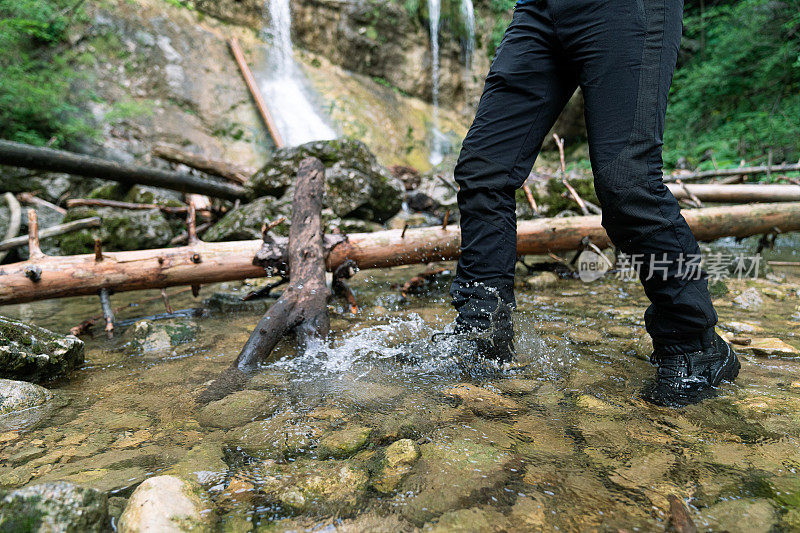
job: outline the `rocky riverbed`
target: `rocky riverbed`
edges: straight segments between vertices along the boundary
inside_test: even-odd
[[[774,272],[769,279],[726,282],[715,289],[721,331],[741,343],[743,371],[736,385],[725,385],[717,398],[680,410],[652,407],[638,397],[653,371],[647,360],[650,350],[640,317],[646,301],[637,283],[611,279],[588,283],[548,275],[519,273],[517,327],[518,367],[504,372],[468,373],[449,356],[448,347],[430,343],[430,335],[453,319],[446,299],[447,273],[421,293],[403,300],[397,287],[423,267],[358,273],[353,283],[362,311],[353,316],[342,301],[332,302],[332,341],[298,355],[289,340],[278,345],[277,360],[256,372],[241,391],[201,407],[194,400],[235,357],[262,313],[258,307],[215,309],[184,292],[172,297],[172,307],[205,309],[166,321],[136,320],[111,341],[100,332],[85,338],[84,365],[44,385],[52,392],[41,400],[51,407],[43,417],[0,422],[0,485],[9,492],[0,501],[0,521],[7,520],[27,497],[37,496],[36,518],[80,524],[79,529],[138,531],[142,524],[221,531],[275,531],[333,528],[349,531],[395,531],[666,530],[671,516],[670,495],[684,502],[699,528],[715,531],[791,530],[800,527],[800,441],[799,277]],[[61,332],[97,312],[96,298],[80,298],[5,307],[2,314]],[[160,302],[145,302],[118,313],[122,331],[126,320],[164,312]],[[253,287],[234,283],[203,288],[204,299],[219,291],[230,302]],[[117,294],[115,304],[145,301],[150,293]]]

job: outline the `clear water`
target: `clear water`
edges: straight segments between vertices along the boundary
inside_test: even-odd
[[[303,75],[294,59],[291,37],[291,13],[289,0],[268,0],[269,24],[266,31],[271,41],[267,64],[255,73],[261,90],[285,144],[289,146],[294,146],[316,140],[327,140],[337,138],[336,133],[314,104],[313,97]]]
[[[194,399],[234,360],[261,313],[211,314],[193,320],[201,328],[196,340],[161,352],[140,352],[120,339],[87,338],[86,365],[66,379],[49,385],[57,394],[56,407],[30,428],[0,431],[0,484],[6,487],[62,479],[97,487],[124,498],[145,477],[177,471],[200,480],[218,531],[304,530],[403,531],[425,526],[442,530],[483,531],[491,527],[508,531],[666,530],[670,515],[668,497],[673,494],[684,500],[701,531],[789,531],[798,528],[800,445],[800,360],[744,356],[741,379],[704,404],[680,410],[652,407],[638,398],[640,389],[652,375],[641,315],[647,302],[638,284],[609,280],[587,284],[567,279],[540,291],[519,288],[516,338],[520,366],[500,373],[466,374],[447,345],[430,343],[430,335],[453,320],[446,296],[447,276],[433,283],[425,293],[402,299],[398,287],[423,267],[361,272],[352,283],[361,307],[358,315],[348,314],[342,301],[332,301],[332,340],[298,353],[289,337],[279,345],[274,357],[245,386],[253,395],[270,399],[270,408],[243,416],[240,409],[223,410],[216,417],[231,426],[220,428],[203,416]],[[761,280],[754,286],[780,288],[785,298],[764,297],[765,307],[757,312],[735,309],[727,296],[717,300],[722,325],[746,321],[800,348],[795,314],[800,276],[779,284]],[[62,332],[99,311],[96,298],[77,298],[5,307],[1,311]],[[393,492],[378,493],[373,486],[388,445],[403,437],[415,441],[421,453]],[[337,459],[325,459],[323,439],[352,427],[368,427],[367,443]],[[114,295],[114,304],[146,302],[119,312],[118,320],[164,312],[148,292]],[[175,309],[201,306],[186,291],[171,298]],[[459,397],[452,390],[465,382],[477,389],[479,398]],[[311,500],[303,510],[288,505],[298,490]],[[204,296],[217,289],[246,291],[238,284],[203,288]],[[739,282],[729,285],[734,293],[747,287]]]

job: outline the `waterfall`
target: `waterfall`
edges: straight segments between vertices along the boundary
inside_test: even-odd
[[[261,72],[256,74],[259,80],[259,86],[268,105],[277,127],[287,146],[294,146],[316,140],[335,139],[337,135],[316,109],[310,97],[305,79],[294,59],[291,38],[291,21],[290,0],[267,0],[270,22],[266,32],[272,37],[266,65]]]
[[[432,140],[429,160],[431,164],[436,165],[440,163],[443,159],[445,144],[445,139],[439,128],[439,86],[440,68],[439,45],[439,29],[441,10],[440,0],[428,0],[428,5],[431,43],[431,62],[432,96],[433,113],[432,120]]]
[[[475,47],[475,19],[474,8],[472,0],[461,0],[461,12],[464,22],[467,34],[467,39],[465,49],[465,60],[466,76],[469,77],[472,65],[472,58]]]

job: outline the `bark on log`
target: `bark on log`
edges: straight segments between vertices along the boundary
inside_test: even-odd
[[[251,175],[255,174],[257,169],[249,168],[222,161],[211,159],[201,155],[191,153],[180,149],[171,145],[163,144],[157,144],[152,151],[153,155],[167,161],[184,165],[209,174],[222,177],[241,184],[246,182]]]
[[[205,179],[187,174],[118,163],[95,157],[82,155],[64,151],[32,146],[0,139],[0,164],[38,170],[62,172],[80,176],[97,178],[115,181],[129,185],[141,184],[164,188],[186,193],[196,193],[233,200],[248,198],[247,190],[238,185]]]
[[[280,261],[287,262],[286,239],[276,237],[269,247],[260,250],[263,242],[258,240],[214,243],[198,242],[185,247],[121,252],[104,252],[103,262],[95,262],[93,254],[57,257],[44,256],[36,260],[0,266],[0,305],[43,299],[93,294],[106,287],[116,292],[218,282],[266,276],[263,265],[271,266]],[[345,239],[331,240],[326,237],[326,268],[331,271],[350,258],[360,269],[377,268],[455,259],[459,254],[460,232],[457,226],[438,227],[409,229],[402,238],[402,229],[350,235]],[[777,228],[780,232],[800,231],[800,203],[779,203],[719,207],[687,210],[683,214],[698,240],[711,240],[726,236],[743,237],[771,232]],[[610,242],[600,223],[600,216],[519,221],[517,249],[522,256],[580,249],[583,237],[589,237],[594,244],[604,248]],[[33,284],[24,274],[31,265],[41,268],[41,279]]]
[[[242,370],[250,369],[267,359],[277,343],[287,331],[295,329],[300,345],[306,345],[310,340],[327,336],[330,324],[327,308],[330,292],[326,285],[325,274],[326,270],[321,219],[322,199],[324,187],[324,167],[317,158],[307,158],[300,163],[293,202],[292,217],[288,245],[290,283],[276,303],[272,305],[259,322],[233,365]]]
[[[723,169],[718,169],[691,173],[668,176],[664,176],[664,182],[673,182],[680,180],[684,182],[717,177],[728,176],[740,176],[758,174],[764,174],[782,172],[796,172],[800,171],[800,163],[795,164],[787,164],[749,167],[739,167]]]
[[[687,191],[702,201],[725,203],[779,202],[795,202],[800,201],[800,185],[762,184],[698,184],[684,185],[670,183],[666,185],[677,199],[686,199],[690,197]]]

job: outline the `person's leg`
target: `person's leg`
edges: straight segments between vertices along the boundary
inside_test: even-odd
[[[686,354],[719,349],[713,329],[718,319],[708,292],[706,275],[686,275],[686,262],[699,258],[700,249],[673,196],[662,182],[662,149],[667,99],[680,43],[682,26],[682,0],[571,0],[561,15],[558,30],[579,70],[586,108],[586,119],[596,191],[603,210],[603,226],[618,249],[641,262],[640,278],[651,304],[645,314],[646,327],[654,342],[655,356],[674,356],[684,361]]]
[[[511,342],[511,311],[515,305],[513,287],[516,256],[516,223],[514,194],[528,176],[545,136],[577,86],[577,79],[562,57],[546,7],[539,1],[518,7],[495,57],[472,125],[464,141],[454,175],[460,189],[458,196],[461,231],[461,255],[450,293],[458,313],[456,329],[461,332],[500,332],[507,343]]]

